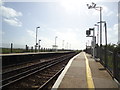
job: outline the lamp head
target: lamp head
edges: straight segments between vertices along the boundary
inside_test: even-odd
[[[96,6],[96,5],[93,1],[92,3],[92,7],[95,8]]]
[[[91,9],[93,7],[91,5],[87,4],[88,9]]]
[[[98,24],[94,24],[94,26],[100,26]]]
[[[36,27],[39,28],[41,27]]]

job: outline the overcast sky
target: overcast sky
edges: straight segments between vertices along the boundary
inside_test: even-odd
[[[27,45],[31,46],[35,45],[35,43],[36,27],[40,26],[40,29],[38,29],[38,41],[40,38],[41,42],[41,46],[43,47],[50,48],[55,44],[55,36],[57,36],[57,42],[58,48],[62,48],[63,41],[64,39],[64,48],[68,48],[75,49],[84,49],[86,44],[86,41],[90,46],[91,38],[86,37],[86,30],[95,26],[93,25],[99,21],[99,11],[98,11],[94,9],[88,9],[86,5],[87,3],[91,5],[91,1],[72,0],[61,0],[59,1],[54,1],[50,2],[46,1],[47,2],[42,1],[38,2],[28,2],[30,1],[24,2],[3,2],[5,3],[0,2],[2,13],[0,12],[1,17],[2,15],[2,29],[0,33],[2,36],[2,42],[5,43],[14,43],[20,45]],[[118,2],[103,2],[97,1],[96,4],[103,7],[102,13],[103,17],[103,21],[107,22],[108,39],[108,43],[117,43],[118,41]],[[97,26],[95,29],[97,33]],[[104,39],[103,42],[104,44]]]

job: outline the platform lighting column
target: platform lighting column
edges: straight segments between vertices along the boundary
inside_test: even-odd
[[[68,48],[68,41],[67,43],[67,50]]]
[[[57,39],[58,37],[56,35],[55,40],[55,49],[57,52],[57,43],[56,45]]]
[[[105,67],[107,67],[107,25],[106,21],[102,21],[101,23],[104,23],[105,31]]]
[[[55,47],[56,45],[56,41],[58,37],[56,35],[55,40]]]
[[[63,39],[62,45],[62,49],[64,49],[64,41]]]
[[[36,53],[37,49],[37,44],[38,46],[37,39],[37,34],[38,28],[39,28],[41,27],[36,27],[36,39],[35,50]]]
[[[71,49],[71,43],[70,45],[70,51]]]
[[[108,64],[107,60],[108,62],[107,57],[107,26],[106,22],[104,22],[105,30],[105,39],[106,43],[105,48],[105,67],[107,67],[107,62]]]
[[[97,24],[94,25],[97,26],[97,44],[96,48],[97,54],[96,52],[97,56],[98,58],[98,55],[99,51],[98,53],[99,48],[98,50],[99,42],[99,25]]]
[[[99,44],[99,25],[97,24],[94,25],[97,26],[97,44]]]

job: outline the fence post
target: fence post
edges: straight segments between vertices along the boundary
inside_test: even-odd
[[[38,50],[40,53],[40,44]]]
[[[113,78],[117,77],[116,76],[116,57],[115,59],[116,55],[116,49],[114,49],[113,56]]]
[[[31,52],[33,52],[33,47],[31,47]]]
[[[11,43],[11,52],[12,54],[13,47],[13,43]]]
[[[105,45],[105,68],[107,68],[107,45]]]
[[[40,51],[43,52],[43,49],[42,46]]]
[[[98,44],[96,44],[96,58],[98,58]]]
[[[44,47],[44,51],[45,53],[45,49]]]

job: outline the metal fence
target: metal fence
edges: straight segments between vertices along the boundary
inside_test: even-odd
[[[101,47],[101,50],[99,46],[96,46],[95,51],[96,52],[95,57],[100,59],[100,63],[107,69],[112,76],[113,77],[120,83],[120,52],[119,54],[120,50],[120,49],[115,48],[115,50],[113,51],[106,50],[108,49],[104,46],[105,47]],[[92,48],[88,49],[85,50],[85,51],[90,54],[92,55],[92,49],[91,51]]]
[[[120,53],[116,52],[114,54],[114,61],[113,66],[114,76],[119,82],[120,84]]]
[[[34,46],[27,45],[23,45],[12,43],[0,43],[1,54],[2,52],[3,54],[6,53],[19,53],[32,52],[49,52],[62,51],[72,51],[74,50],[66,49],[57,49],[57,50],[53,48],[48,48],[40,47],[40,45],[37,46],[37,48]]]

